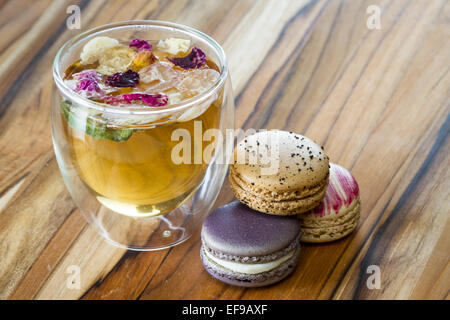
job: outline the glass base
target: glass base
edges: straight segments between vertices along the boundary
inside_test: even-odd
[[[162,215],[137,217],[118,213],[103,205],[102,204],[95,215],[88,215],[84,214],[85,217],[101,236],[114,245],[121,248],[138,251],[152,251],[165,249],[179,244],[190,238],[194,230],[192,214],[187,206],[182,206],[168,213]]]

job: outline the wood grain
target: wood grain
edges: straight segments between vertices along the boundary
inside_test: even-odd
[[[450,74],[450,2],[445,0],[392,1],[338,0],[258,0],[205,1],[201,0],[118,0],[80,1],[20,0],[0,2],[0,163],[0,298],[9,299],[449,299],[450,279],[449,253],[450,249],[450,140]],[[363,206],[361,220],[355,233],[335,243],[304,246],[299,265],[294,274],[283,282],[266,288],[246,289],[225,285],[213,279],[203,270],[199,257],[199,231],[187,242],[171,249],[150,253],[136,253],[113,247],[93,231],[84,220],[68,194],[56,165],[50,133],[50,104],[53,85],[51,66],[55,53],[64,41],[84,30],[110,22],[127,19],[159,19],[186,24],[210,34],[222,44],[228,56],[236,100],[236,126],[246,128],[276,128],[294,131],[309,136],[324,146],[332,161],[349,168],[359,182]],[[82,30],[68,30],[65,23],[67,6],[75,2],[80,6],[82,14]],[[381,29],[369,30],[366,25],[368,5],[378,5],[381,9]],[[378,265],[381,271],[381,289],[369,290],[366,285],[369,265]],[[67,268],[73,264],[81,267],[81,289],[69,289]],[[225,182],[215,207],[233,200],[229,184]]]

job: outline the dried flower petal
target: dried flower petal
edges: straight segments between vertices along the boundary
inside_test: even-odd
[[[135,87],[139,82],[139,74],[129,69],[129,70],[123,73],[119,72],[107,77],[106,82],[106,84],[115,87]]]
[[[197,68],[203,65],[206,61],[206,56],[204,52],[200,49],[198,47],[194,47],[190,53],[186,56],[181,58],[169,58],[167,59],[176,65],[184,69],[190,69]]]
[[[94,70],[88,69],[90,70],[85,70],[81,72],[77,73],[73,75],[73,78],[77,80],[91,79],[96,81],[100,81],[100,75]]]
[[[134,71],[138,71],[145,67],[146,67],[153,63],[156,59],[152,52],[145,50],[147,51],[142,51],[138,53],[132,62],[132,68]]]
[[[124,94],[116,96],[108,96],[103,98],[104,102],[110,104],[114,105],[121,104],[131,104],[137,101],[141,101],[150,106],[163,106],[167,104],[168,100],[168,96],[163,94],[156,94],[156,95],[137,93],[133,93],[131,94]]]
[[[77,90],[83,90],[94,91],[98,91],[99,89],[99,88],[96,82],[92,81],[94,80],[86,79],[88,80],[82,80],[77,86]]]
[[[137,49],[139,51],[148,50],[152,50],[152,45],[147,42],[147,41],[139,39],[135,39],[130,42],[129,47],[133,47]]]
[[[152,106],[163,106],[167,104],[168,102],[168,96],[163,94],[158,94],[154,95],[148,94],[144,94],[141,96],[141,100],[145,103]]]
[[[73,75],[73,78],[77,81],[74,89],[76,92],[85,91],[85,95],[88,97],[98,97],[104,94],[103,90],[100,87],[99,83],[101,79],[98,73],[94,70],[87,70]]]

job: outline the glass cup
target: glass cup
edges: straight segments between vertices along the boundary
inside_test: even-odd
[[[234,101],[226,58],[223,50],[217,42],[205,34],[194,29],[172,23],[146,20],[114,23],[92,29],[73,38],[63,45],[55,57],[53,68],[54,81],[58,90],[54,90],[51,114],[53,144],[59,168],[70,194],[83,215],[99,234],[117,246],[133,250],[147,251],[168,248],[187,240],[208,214],[219,192],[225,177],[234,142],[227,129],[234,129]],[[63,71],[78,58],[83,47],[90,39],[100,36],[108,36],[127,43],[134,38],[149,40],[165,39],[170,37],[190,39],[192,44],[201,48],[218,67],[220,72],[219,78],[210,88],[191,99],[163,107],[149,108],[109,106],[86,99],[69,89],[62,79]]]

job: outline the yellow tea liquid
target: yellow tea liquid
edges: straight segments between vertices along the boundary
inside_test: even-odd
[[[212,128],[218,129],[221,107],[218,99],[210,105],[206,111],[196,118],[185,122],[178,122],[157,126],[153,128],[135,130],[129,139],[120,142],[95,138],[81,131],[73,129],[62,116],[64,127],[73,161],[81,179],[85,184],[97,197],[100,202],[114,211],[130,215],[150,215],[163,214],[171,211],[182,205],[197,188],[200,184],[207,168],[207,163],[194,164],[194,121],[201,121],[203,132]],[[177,129],[185,129],[190,132],[191,164],[176,164],[171,160],[172,148],[181,141],[171,141],[172,132]],[[202,142],[202,152],[208,146],[211,142]]]

